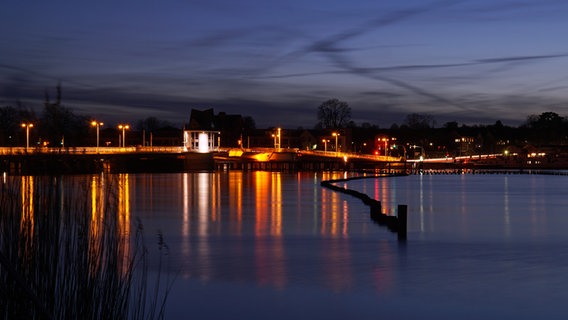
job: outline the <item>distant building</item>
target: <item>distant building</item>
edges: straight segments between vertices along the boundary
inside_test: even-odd
[[[190,151],[207,152],[217,150],[221,147],[228,148],[242,147],[243,141],[244,122],[242,115],[232,115],[221,112],[215,116],[214,111],[211,107],[210,109],[200,110],[192,109],[189,123],[186,130],[184,130],[184,146]]]
[[[215,117],[212,109],[208,109],[203,111],[192,109],[189,123],[183,134],[184,139],[183,144],[184,148],[188,151],[201,152],[211,152],[219,149],[221,131],[216,130],[215,121]]]
[[[454,141],[457,146],[458,155],[460,156],[467,155],[472,155],[474,150],[473,145],[474,147],[475,137],[463,136],[461,137],[455,138]]]

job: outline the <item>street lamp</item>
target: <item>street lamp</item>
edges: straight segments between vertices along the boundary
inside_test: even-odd
[[[122,146],[124,149],[125,145],[125,130],[126,130],[130,129],[129,125],[125,124],[126,125],[121,124],[117,126],[121,131],[122,129]]]
[[[277,141],[277,139],[276,134],[272,134],[272,136],[274,139],[274,149],[276,149]]]
[[[335,136],[335,145],[336,155],[338,155],[338,138],[340,134],[335,132],[331,134],[333,135],[331,136]]]
[[[385,145],[384,150],[384,155],[387,156],[388,156],[387,152],[388,148],[387,144],[388,142],[388,138],[383,138],[379,140],[382,141],[383,141]]]
[[[103,122],[93,121],[91,122],[91,126],[96,127],[96,151],[98,154],[99,150],[99,130],[100,126],[104,125],[104,123]]]
[[[327,151],[327,142],[329,142],[329,140],[325,139],[322,140],[322,141],[324,144],[324,153],[328,152]]]
[[[281,128],[277,128],[278,134],[277,133],[278,141],[278,149],[282,148],[281,147]]]
[[[274,139],[274,149],[280,149],[281,143],[281,128],[276,128],[277,132],[271,135]]]
[[[29,147],[29,129],[33,127],[33,123],[23,123],[22,122],[21,127],[26,129],[26,152],[28,151]]]

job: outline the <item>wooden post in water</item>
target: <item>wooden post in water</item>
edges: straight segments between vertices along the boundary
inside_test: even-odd
[[[407,232],[407,205],[400,205],[399,203],[398,207],[398,211],[397,215],[398,221],[398,239],[401,240],[406,240]]]
[[[382,215],[382,208],[381,201],[372,199],[370,203],[370,214],[372,219],[376,221],[378,221],[380,218],[381,213]]]

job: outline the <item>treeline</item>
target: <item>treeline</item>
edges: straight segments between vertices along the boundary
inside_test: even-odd
[[[351,132],[353,139],[352,143],[354,151],[359,150],[366,153],[372,153],[377,146],[376,137],[382,135],[390,139],[395,138],[396,142],[390,141],[399,145],[411,145],[418,146],[429,154],[446,155],[457,155],[467,149],[467,153],[500,153],[506,148],[513,146],[520,148],[530,145],[538,147],[543,146],[556,146],[568,144],[568,119],[553,112],[545,112],[539,115],[529,115],[524,123],[517,127],[506,126],[499,120],[489,125],[459,125],[457,121],[451,121],[439,126],[433,116],[426,114],[412,113],[406,116],[402,124],[394,124],[388,129],[383,129],[368,123],[358,125],[351,121],[351,109],[348,103],[335,99],[329,99],[321,104],[318,109],[316,129],[333,130],[348,128]]]
[[[69,108],[62,104],[61,93],[61,87],[57,86],[57,98],[52,102],[47,92],[45,95],[44,106],[40,114],[36,114],[32,109],[17,102],[15,106],[0,107],[0,146],[7,147],[15,147],[25,145],[26,133],[22,126],[24,124],[34,124],[30,129],[30,146],[71,147],[94,145],[96,137],[91,122],[96,119],[91,116],[76,114]],[[150,132],[162,129],[168,129],[172,126],[169,122],[160,120],[155,117],[150,117],[134,122],[133,130]],[[119,142],[114,142],[119,130],[108,125],[101,127],[101,141],[112,140],[112,145],[117,146]]]
[[[447,122],[439,127],[431,115],[414,114],[408,115],[402,125],[394,124],[388,129],[380,129],[374,126],[364,125],[351,127],[354,139],[365,141],[382,134],[388,137],[395,137],[398,145],[411,145],[420,146],[427,154],[440,156],[447,155],[451,156],[459,154],[467,144],[469,154],[484,153],[499,153],[512,146],[520,148],[530,145],[537,147],[568,145],[568,119],[553,112],[546,112],[539,115],[529,115],[524,123],[517,127],[508,126],[497,120],[494,124],[486,125],[460,125],[455,121]]]
[[[317,122],[314,128],[322,132],[341,129],[349,129],[351,133],[351,151],[372,152],[375,147],[377,134],[395,138],[398,145],[417,145],[431,153],[435,152],[451,154],[462,146],[462,138],[466,138],[473,152],[493,153],[502,151],[505,145],[522,147],[528,144],[537,146],[554,145],[564,145],[568,143],[568,119],[553,112],[546,112],[539,115],[529,115],[524,123],[517,127],[506,126],[499,120],[489,125],[459,125],[457,121],[451,121],[439,126],[431,115],[414,113],[407,115],[402,124],[394,124],[388,129],[365,123],[358,125],[351,121],[351,109],[348,104],[337,99],[330,99],[321,104],[317,110]],[[0,107],[0,146],[14,147],[25,145],[26,134],[22,127],[22,123],[33,123],[34,127],[30,131],[30,144],[54,147],[69,147],[95,145],[94,129],[90,124],[94,117],[75,114],[72,110],[62,104],[61,85],[57,85],[57,97],[53,102],[46,92],[44,106],[39,116],[31,108],[21,105]],[[157,133],[161,131],[173,137],[168,140],[172,143],[178,143],[174,137],[180,136],[181,128],[175,128],[168,122],[152,117],[133,122],[132,131],[144,132],[144,138],[139,138],[136,144],[142,144],[148,133]],[[101,145],[118,146],[118,129],[107,125],[101,128]],[[242,128],[244,136],[256,127],[252,117],[245,117],[247,125]]]

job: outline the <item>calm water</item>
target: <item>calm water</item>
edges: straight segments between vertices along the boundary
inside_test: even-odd
[[[398,204],[408,204],[408,239],[406,243],[398,243],[396,235],[371,221],[368,208],[355,198],[320,187],[322,179],[342,178],[344,174],[247,172],[121,175],[126,206],[131,218],[142,219],[148,239],[161,231],[169,248],[170,271],[177,274],[168,302],[167,317],[173,319],[409,319],[566,319],[568,312],[568,177],[528,175],[463,175],[415,176],[356,180],[345,183],[349,188],[364,192],[383,202],[383,210],[394,215]]]
[[[568,231],[567,177],[524,175],[468,175],[422,176],[356,180],[346,183],[348,187],[364,192],[382,201],[384,211],[394,214],[397,204],[408,204],[408,241],[404,244],[398,242],[395,234],[370,221],[368,208],[357,199],[321,188],[319,184],[322,179],[339,178],[343,175],[303,173],[295,174],[260,172],[229,172],[164,175],[129,175],[131,215],[141,217],[148,233],[162,231],[170,248],[171,268],[179,273],[168,302],[168,317],[173,318],[240,318],[305,319],[314,317],[332,319],[357,318],[361,319],[394,318],[406,319],[467,318],[564,318],[568,315]]]

